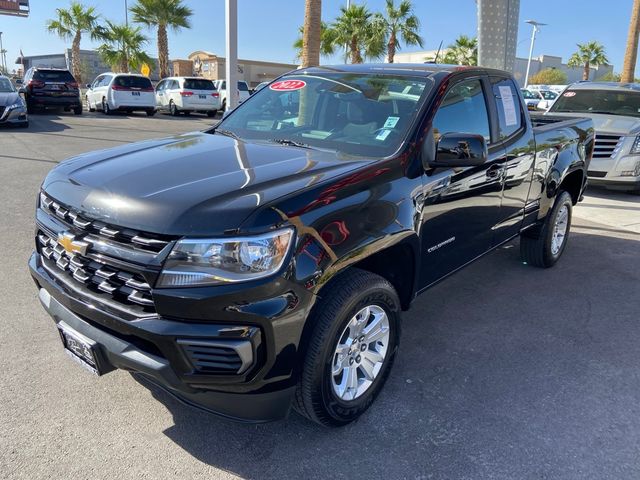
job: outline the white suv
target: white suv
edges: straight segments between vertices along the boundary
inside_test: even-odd
[[[98,76],[92,84],[88,85],[85,99],[88,110],[92,112],[98,109],[108,115],[116,111],[124,111],[128,113],[135,111],[145,111],[148,116],[154,116],[156,109],[155,93],[150,79],[144,75],[134,74],[106,73]]]
[[[238,81],[236,93],[239,105],[241,103],[250,97],[249,87],[245,81]],[[221,103],[221,107],[224,112],[226,110],[227,100],[226,80],[218,80],[214,82],[216,87],[220,95]]]
[[[170,77],[162,80],[156,87],[155,96],[157,109],[167,111],[176,116],[183,112],[188,115],[191,112],[198,112],[205,113],[212,118],[221,107],[221,102],[219,93],[216,89],[212,81],[204,78],[182,77]]]

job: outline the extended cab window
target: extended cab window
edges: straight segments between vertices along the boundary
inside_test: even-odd
[[[499,122],[499,136],[501,140],[511,137],[522,128],[523,123],[523,114],[520,99],[517,93],[517,88],[511,79],[500,77],[492,77],[491,79],[493,94],[496,100],[496,105]]]
[[[257,92],[237,110],[218,125],[220,130],[229,131],[241,138],[279,143],[295,143],[307,146],[330,149],[355,155],[375,157],[385,157],[395,152],[405,138],[433,82],[430,78],[366,73],[340,73],[328,72],[321,75],[293,75],[282,78]]]
[[[459,82],[452,87],[446,94],[433,120],[433,130],[436,142],[439,136],[448,133],[464,133],[482,135],[489,143],[490,135],[489,117],[481,81],[477,79]]]

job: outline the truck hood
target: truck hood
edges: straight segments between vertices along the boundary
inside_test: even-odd
[[[17,100],[19,96],[18,93],[14,92],[0,92],[0,107],[5,107],[14,104]]]
[[[547,115],[554,116],[566,116],[592,118],[596,133],[609,133],[623,136],[632,135],[640,134],[640,118],[627,116],[600,114],[578,113],[547,112]]]
[[[280,197],[340,175],[372,161],[345,157],[337,153],[271,144],[246,142],[223,136],[197,132],[164,139],[141,142],[81,155],[65,161],[51,171],[43,183],[43,188],[52,198],[93,218],[118,226],[167,235],[214,235],[238,228],[244,219],[256,209]]]

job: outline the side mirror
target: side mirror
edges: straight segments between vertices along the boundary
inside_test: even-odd
[[[91,89],[91,87],[92,89],[91,84],[87,84],[84,86],[88,89]]]
[[[23,80],[21,79],[16,79],[15,81],[16,85],[21,85],[23,84]]]
[[[476,166],[484,164],[487,160],[488,155],[486,143],[484,137],[480,135],[461,133],[447,133],[440,137],[435,147],[435,154],[428,158],[427,162],[430,167],[439,167],[450,168],[457,167]]]
[[[551,105],[551,102],[547,100],[543,100],[538,103],[536,108],[539,110],[543,110],[545,111],[549,109]]]
[[[21,94],[26,94],[26,89],[23,87],[22,87],[18,89],[18,93]]]

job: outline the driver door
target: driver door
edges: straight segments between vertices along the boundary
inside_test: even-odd
[[[422,257],[419,288],[425,288],[491,249],[493,245],[493,230],[499,222],[505,165],[505,151],[501,146],[492,144],[492,121],[490,103],[492,99],[488,78],[481,76],[463,78],[450,85],[442,100],[431,125],[435,141],[444,133],[465,133],[482,135],[488,145],[488,157],[484,165],[455,168],[426,168],[424,176],[424,192],[422,206],[421,241]]]

